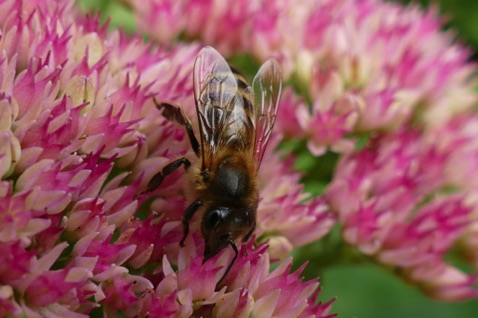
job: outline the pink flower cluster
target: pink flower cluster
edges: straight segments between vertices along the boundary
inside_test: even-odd
[[[300,103],[289,112],[291,116],[282,117],[283,125],[297,128],[296,133],[307,136],[310,151],[316,155],[321,155],[329,148],[340,153],[353,151],[354,140],[348,137],[352,133],[360,133],[380,130],[393,131],[411,120],[417,121],[427,127],[443,124],[456,114],[471,109],[477,99],[473,89],[474,82],[467,81],[475,69],[467,64],[468,52],[459,46],[451,44],[452,34],[440,33],[442,22],[433,10],[425,13],[414,7],[405,8],[397,4],[385,4],[378,0],[305,0],[298,5],[294,0],[276,1],[263,0],[254,2],[230,0],[223,1],[203,0],[128,0],[136,12],[138,27],[158,41],[166,43],[180,35],[187,38],[198,38],[204,43],[214,46],[226,55],[245,51],[262,61],[274,55],[281,61],[284,77],[293,79],[306,99],[311,101],[312,112],[306,104]]]
[[[290,251],[324,237],[338,221],[344,241],[369,258],[398,274],[434,299],[453,301],[478,297],[476,274],[461,270],[446,258],[451,250],[459,249],[464,263],[478,269],[478,117],[473,110],[478,94],[473,91],[475,66],[466,63],[468,53],[440,31],[441,22],[434,13],[373,0],[242,1],[182,0],[130,0],[140,29],[165,46],[160,48],[100,25],[96,18],[78,14],[73,1],[31,0],[0,0],[0,316],[57,317],[85,317],[96,312],[106,316],[209,317],[329,317],[331,302],[317,302],[318,280],[302,281],[301,269],[291,272]],[[205,44],[213,45],[226,56],[246,52],[261,61],[275,55],[294,86],[285,88],[274,133],[260,171],[260,200],[254,241],[239,246],[239,256],[225,279],[218,284],[234,254],[228,248],[203,264],[203,242],[195,218],[185,248],[178,246],[182,235],[181,217],[188,203],[183,193],[186,175],[181,169],[171,174],[151,196],[138,195],[165,164],[190,152],[185,131],[165,119],[156,108],[151,97],[180,105],[194,122],[192,67],[198,50]],[[299,174],[293,170],[294,157],[274,151],[283,137],[303,140],[316,157],[329,150],[340,154],[336,170],[323,196],[315,198],[303,193]],[[201,44],[179,42],[178,38],[199,40]],[[368,136],[363,147],[356,140]]]
[[[264,184],[259,209],[257,236],[265,237],[272,246],[250,244],[240,247],[240,255],[225,280],[218,286],[218,281],[228,266],[233,251],[226,250],[203,264],[202,255],[203,244],[195,220],[185,248],[178,246],[182,233],[181,219],[187,203],[183,195],[185,172],[179,171],[170,176],[151,197],[137,196],[155,173],[171,160],[187,153],[189,149],[184,132],[161,116],[151,97],[178,103],[193,119],[192,66],[200,46],[196,44],[170,44],[167,49],[144,44],[139,37],[129,38],[117,31],[110,32],[94,18],[78,14],[72,1],[30,1],[4,0],[0,5],[0,316],[86,317],[93,312],[102,312],[104,316],[185,317],[193,315],[229,317],[264,316],[329,317],[330,303],[315,303],[318,281],[305,282],[299,277],[301,270],[290,273],[291,261],[286,260],[270,273],[270,257],[275,261],[283,258],[292,248],[312,242],[327,234],[334,222],[323,199],[313,199],[304,203],[298,174],[291,169],[292,161],[281,161],[271,148],[266,156],[263,174],[275,180],[273,186]],[[167,8],[158,8],[162,14],[168,15]]]
[[[356,153],[342,157],[333,181],[328,188],[326,195],[333,209],[339,212],[340,220],[343,225],[343,239],[380,263],[391,268],[399,275],[416,285],[431,297],[446,300],[459,300],[477,297],[478,292],[474,287],[477,281],[473,277],[457,269],[446,261],[445,256],[460,239],[467,241],[476,220],[476,209],[467,194],[458,190],[452,192],[445,190],[453,184],[443,175],[452,159],[451,150],[438,144],[445,136],[435,135],[431,141],[415,131],[411,130],[374,138],[367,147]],[[456,147],[456,139],[452,147]]]
[[[204,43],[216,46],[224,55],[246,52],[261,61],[275,55],[281,63],[285,77],[293,82],[295,91],[286,87],[278,118],[278,130],[286,137],[304,140],[310,152],[317,157],[328,151],[340,153],[340,159],[320,204],[325,209],[330,205],[342,226],[343,239],[368,257],[389,268],[433,298],[452,301],[478,297],[476,274],[478,266],[478,203],[476,199],[478,174],[478,123],[474,108],[477,101],[475,65],[467,62],[469,53],[460,45],[453,42],[453,35],[441,32],[442,22],[433,10],[425,12],[414,6],[405,7],[376,0],[330,0],[286,1],[266,1],[158,0],[142,1],[130,0],[140,29],[158,41],[166,43],[180,36],[184,39],[198,39]],[[473,269],[468,272],[461,270],[447,259],[448,254],[455,249],[461,250],[462,261]],[[272,224],[281,218],[272,212],[289,203],[288,199],[260,213],[268,219],[262,226]]]

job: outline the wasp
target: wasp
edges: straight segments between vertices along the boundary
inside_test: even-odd
[[[282,88],[282,79],[279,63],[274,59],[270,59],[261,66],[250,86],[242,75],[228,64],[224,58],[213,47],[205,47],[198,54],[195,60],[193,72],[194,93],[200,140],[196,138],[191,122],[180,108],[167,103],[154,102],[165,118],[184,127],[197,160],[193,164],[186,158],[180,158],[168,164],[150,180],[146,192],[150,192],[159,187],[165,177],[183,165],[189,176],[190,188],[196,199],[186,208],[182,221],[184,233],[179,245],[183,246],[189,232],[189,223],[196,213],[201,214],[201,230],[205,245],[203,258],[205,262],[226,247],[231,246],[235,254],[230,264],[220,281],[227,275],[238,256],[237,241],[247,242],[255,230],[259,195],[257,175],[270,136],[275,122]]]

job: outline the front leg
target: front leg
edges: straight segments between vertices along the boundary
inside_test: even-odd
[[[243,237],[242,242],[247,242],[254,232],[255,230],[256,225],[256,221],[254,219],[254,222],[251,228],[247,234]]]
[[[236,244],[231,240],[228,241],[228,242],[232,248],[235,254],[232,260],[228,266],[226,270],[220,279],[217,284],[221,283],[223,280],[227,275],[231,269],[236,260],[238,256],[238,250]]]
[[[197,200],[190,204],[189,206],[184,213],[182,222],[183,224],[183,236],[180,242],[180,246],[183,247],[185,246],[184,242],[189,232],[189,223],[192,218],[194,215],[196,213],[203,203],[201,200]]]

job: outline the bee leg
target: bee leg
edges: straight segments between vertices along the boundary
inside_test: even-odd
[[[159,110],[163,110],[163,116],[170,121],[178,124],[182,126],[185,130],[189,138],[190,143],[193,149],[194,153],[198,156],[200,155],[200,149],[198,141],[194,134],[193,129],[191,123],[181,108],[172,105],[168,103],[158,103],[154,97],[154,102],[156,106]]]
[[[242,240],[243,242],[247,242],[254,232],[255,228],[255,224],[254,224],[248,233],[244,236]]]
[[[231,269],[236,260],[238,256],[238,250],[236,244],[231,240],[228,241],[228,242],[231,246],[235,253],[234,257],[233,258],[225,272],[221,278],[218,282],[217,284],[219,284],[227,275]]]
[[[180,158],[170,163],[163,168],[161,172],[159,172],[155,175],[153,177],[149,182],[146,190],[142,192],[142,194],[151,192],[153,191],[160,186],[165,177],[173,172],[177,169],[182,165],[184,165],[186,170],[190,167],[191,164],[189,160],[185,158]]]
[[[183,247],[185,246],[184,242],[189,232],[189,223],[192,218],[202,204],[202,200],[197,200],[190,204],[189,206],[186,210],[184,214],[182,222],[183,224],[183,236],[180,242],[180,246]]]
[[[254,221],[254,225],[251,228],[249,232],[243,237],[242,241],[244,247],[245,244],[250,238],[254,232],[256,226]],[[247,249],[243,249],[245,255],[247,256]],[[256,246],[255,240],[254,242],[254,246]]]

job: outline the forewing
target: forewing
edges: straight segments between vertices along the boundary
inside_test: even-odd
[[[203,168],[209,167],[213,157],[219,151],[227,147],[242,148],[252,147],[247,145],[252,143],[252,138],[247,138],[248,131],[253,131],[252,108],[246,105],[250,105],[245,101],[244,96],[239,90],[237,80],[227,62],[217,51],[210,47],[206,47],[200,51],[194,65],[194,91],[201,138],[201,151]]]
[[[256,128],[256,132],[254,144],[256,162],[258,163],[257,168],[259,168],[261,162],[276,119],[278,107],[282,89],[282,79],[280,66],[275,59],[270,59],[263,64],[256,75],[252,83],[252,88],[254,96],[255,106],[254,112],[255,114],[254,119]]]

